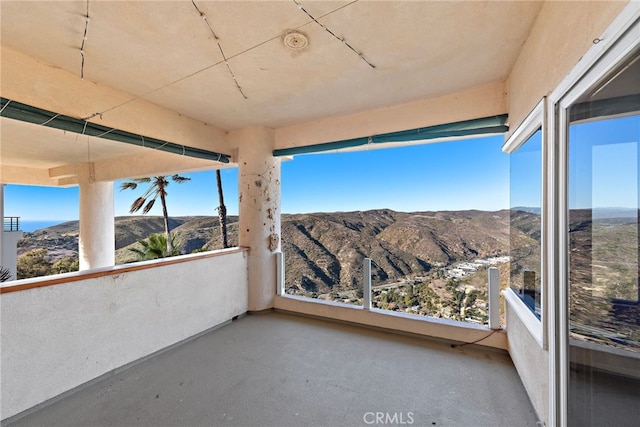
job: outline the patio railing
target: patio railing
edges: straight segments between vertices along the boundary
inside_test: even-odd
[[[11,232],[20,231],[20,217],[4,217],[3,220],[3,230],[6,231]]]

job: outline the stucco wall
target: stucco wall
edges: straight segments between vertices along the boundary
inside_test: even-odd
[[[508,81],[509,101],[508,101],[510,132],[513,132],[526,116],[544,96],[554,90],[592,45],[594,40],[600,36],[628,3],[628,1],[606,0],[608,1],[570,2],[548,1],[544,3],[533,28],[510,74]]]
[[[508,342],[509,352],[523,384],[535,409],[539,419],[548,425],[549,403],[549,356],[548,351],[544,350],[530,333],[522,321],[511,306],[507,299],[505,305]]]
[[[108,275],[8,293],[0,294],[1,338],[1,353],[0,378],[2,399],[0,418],[7,418],[115,369],[225,322],[247,311],[247,251],[233,253],[212,257],[186,255],[188,261],[135,271],[119,272],[117,267],[109,271]],[[29,280],[13,282],[13,286],[27,284]]]

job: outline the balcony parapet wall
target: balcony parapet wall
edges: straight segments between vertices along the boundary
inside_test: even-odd
[[[361,307],[332,301],[325,301],[290,295],[275,296],[275,309],[280,311],[333,320],[339,322],[352,323],[396,333],[418,336],[464,345],[477,342],[478,345],[503,351],[507,350],[508,346],[506,333],[501,330],[492,330],[485,326],[467,323],[446,319],[439,319],[379,309],[366,310]]]
[[[1,362],[2,370],[0,419],[6,419],[47,401],[90,381],[227,322],[247,311],[247,248],[234,248],[214,252],[188,255],[159,260],[41,278],[15,281],[0,287],[1,321]]]

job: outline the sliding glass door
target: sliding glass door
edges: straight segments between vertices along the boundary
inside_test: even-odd
[[[563,204],[564,228],[559,250],[564,251],[564,291],[561,303],[565,330],[561,341],[564,369],[564,408],[567,424],[573,426],[637,426],[640,419],[640,199],[640,49],[636,47],[591,86],[587,88],[564,110],[565,142],[564,160],[566,185]]]

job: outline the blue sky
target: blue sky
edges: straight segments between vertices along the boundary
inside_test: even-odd
[[[510,207],[534,207],[541,208],[542,199],[542,132],[539,128],[527,141],[511,154],[510,163],[510,167],[512,171],[510,178]]]
[[[363,210],[378,208],[388,208],[401,211],[478,209],[487,210],[508,208],[508,189],[509,157],[500,151],[504,138],[500,136],[489,137],[367,151],[296,156],[293,161],[282,163],[282,211],[288,213],[321,212]]]
[[[5,189],[5,216],[19,216],[23,221],[38,220],[71,220],[78,219],[79,213],[79,187],[61,188],[7,185]],[[211,171],[183,174],[192,180],[181,184],[171,182],[168,188],[168,194],[167,203],[170,216],[197,215],[212,215],[217,214],[215,209],[218,205],[215,171]],[[136,198],[142,195],[146,188],[143,183],[137,190],[120,191],[120,184],[124,181],[117,181],[114,186],[114,207],[116,216],[128,215],[131,204]],[[238,210],[237,201],[237,168],[221,170],[225,200],[229,214],[237,214]],[[158,201],[149,215],[163,215]]]
[[[509,156],[501,152],[504,136],[493,136],[481,138],[347,153],[337,153],[296,156],[292,161],[282,163],[282,213],[329,212],[388,208],[400,211],[478,209],[493,210],[508,208],[509,203]],[[23,221],[36,220],[70,220],[78,218],[78,187],[64,189],[10,185],[5,188],[5,216],[20,216]],[[168,211],[171,216],[216,214],[217,196],[214,171],[186,174],[193,179],[183,184],[171,183],[168,189]],[[237,187],[237,168],[222,171],[225,200],[230,215],[238,214]],[[128,215],[129,204],[144,191],[120,191],[118,181],[114,190],[116,216]],[[150,214],[161,215],[161,210],[157,204]]]
[[[282,163],[282,213],[330,212],[387,208],[402,211],[477,209],[494,210],[509,208],[509,156],[501,152],[503,135],[479,138],[356,152],[301,155]],[[638,208],[637,153],[640,136],[640,115],[571,126],[570,138],[570,207],[605,206]],[[19,216],[23,221],[68,220],[78,219],[78,187],[64,189],[8,185],[5,189],[5,216]],[[216,214],[217,198],[214,171],[186,174],[193,180],[180,185],[172,183],[168,189],[168,211],[171,216]],[[513,201],[519,206],[540,206],[540,180],[524,179],[518,182],[518,199]],[[230,215],[238,214],[237,169],[222,170],[226,204]],[[117,181],[115,192],[115,212],[117,216],[127,215],[131,203],[142,191],[120,191]],[[531,167],[514,161],[513,166],[528,176],[524,168]],[[150,214],[161,215],[158,203]]]
[[[569,193],[569,208],[593,208],[611,207],[638,208],[638,144],[640,140],[640,115],[571,125],[569,137],[570,162]]]

